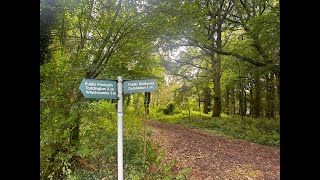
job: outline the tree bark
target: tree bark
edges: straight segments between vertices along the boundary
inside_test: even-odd
[[[280,103],[280,74],[278,73],[274,74],[276,75],[276,85],[277,89],[278,101],[277,100],[278,109],[279,117],[280,115],[280,106],[281,108]]]
[[[159,106],[159,93],[157,91],[156,95],[157,99],[156,97],[156,106]]]
[[[214,75],[214,93],[213,98],[214,102],[213,111],[212,117],[220,117],[221,111],[221,95],[220,78],[220,72],[219,74],[215,72]]]
[[[139,95],[141,94],[138,93],[136,94],[135,94],[133,102],[134,106],[135,113],[136,112],[137,112],[139,116],[140,112],[139,107],[140,102]]]
[[[250,90],[249,99],[249,104],[250,116],[253,116],[253,109],[254,105],[253,107],[254,102],[253,95],[253,87],[251,83],[250,87],[249,92]]]
[[[210,95],[210,91],[209,93],[210,89],[207,87],[205,87],[204,90],[204,94],[203,103],[204,101],[203,106],[203,112],[204,114],[208,114],[209,110],[208,112],[209,109],[208,106],[209,108],[209,101],[211,101]]]
[[[267,118],[274,118],[275,112],[275,95],[274,78],[274,74],[267,74],[266,77],[266,81],[267,89],[266,98],[267,102],[266,113]]]
[[[229,103],[230,99],[229,101],[230,97],[230,88],[228,85],[226,88],[225,103],[225,105],[224,112],[229,115],[229,105],[230,101]]]
[[[235,96],[234,87],[232,86],[230,86],[230,100],[229,109],[229,113],[230,115],[234,115],[235,113]]]
[[[126,106],[129,106],[131,99],[131,94],[128,94],[126,98],[127,98],[126,101]]]
[[[254,76],[254,90],[253,88],[254,92],[254,108],[253,115],[255,118],[260,117],[261,113],[261,88],[260,75],[257,73],[255,73]]]
[[[149,108],[151,93],[149,92],[145,92],[145,99],[144,103],[146,110],[146,115],[149,115]]]
[[[243,89],[244,99],[244,115],[248,114],[247,113],[247,94],[245,90],[246,89]]]
[[[63,17],[62,20],[61,31],[59,39],[61,46],[64,47],[65,45],[66,39],[65,24],[65,17]]]
[[[244,111],[245,107],[244,106],[244,92],[242,83],[240,80],[239,85],[238,92],[239,108],[239,114],[242,116],[244,116],[245,112]]]
[[[215,58],[212,54],[211,58],[213,70],[213,74],[214,92],[214,97],[213,95],[214,103],[212,117],[220,117],[221,115],[221,88],[220,84],[221,74],[221,55],[219,54],[217,54],[217,58]],[[222,49],[221,30],[222,23],[220,19],[219,22],[217,24],[217,40],[216,38],[217,49],[220,50]]]
[[[70,140],[70,147],[72,147],[76,149],[77,151],[79,143],[80,127],[80,122],[81,116],[78,112],[75,117],[72,124],[71,125]],[[75,95],[76,95],[75,101],[72,103],[76,103],[81,101],[82,95],[80,91],[81,90],[77,91]]]

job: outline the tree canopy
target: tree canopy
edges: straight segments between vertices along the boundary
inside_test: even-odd
[[[159,86],[157,91],[145,96],[149,101],[147,108],[157,108],[172,114],[185,110],[189,112],[195,111],[215,117],[221,118],[221,114],[258,118],[263,117],[274,119],[280,116],[280,2],[272,0],[129,0],[40,0],[40,116],[41,131],[40,138],[42,162],[41,169],[41,177],[59,178],[62,174],[67,175],[68,171],[62,168],[71,167],[70,163],[89,146],[83,145],[90,142],[85,132],[89,131],[98,136],[89,119],[93,117],[97,127],[106,128],[99,118],[105,118],[103,114],[93,116],[92,112],[105,111],[112,120],[113,115],[114,100],[90,100],[83,98],[79,88],[82,79],[115,79],[120,75],[127,79],[142,79],[153,78],[157,79]],[[142,96],[137,94],[131,94],[124,97],[128,107],[133,106],[138,116],[141,108],[140,104]]]

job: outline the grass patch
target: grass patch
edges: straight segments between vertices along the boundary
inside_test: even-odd
[[[165,115],[156,111],[157,110],[152,110],[150,114],[150,119],[156,120],[161,122],[175,124],[180,124],[192,128],[204,130],[209,132],[213,132],[233,138],[246,140],[263,145],[273,146],[280,147],[280,118],[270,119],[264,118],[260,118],[244,117],[242,120],[241,116],[237,115],[229,116],[231,115],[222,114],[220,118],[214,118],[209,114],[204,114],[199,112],[191,111],[189,116],[189,111],[182,111],[178,114],[169,115]]]
[[[82,120],[81,146],[78,152],[78,154],[96,166],[98,170],[94,171],[87,168],[77,168],[73,173],[72,179],[117,179],[117,117],[112,105],[106,102],[102,103],[94,103],[95,107],[90,109],[85,117],[88,118]],[[123,142],[124,178],[136,180],[145,179],[176,179],[178,176],[181,177],[181,173],[177,175],[173,175],[172,172],[173,162],[165,165],[161,163],[163,157],[159,152],[159,147],[155,145],[149,140],[147,142],[146,154],[143,153],[143,131],[143,122],[140,114],[131,107],[127,107],[125,110],[125,115],[123,121]],[[152,135],[148,131],[147,136]],[[98,108],[100,114],[96,113]]]
[[[42,134],[41,143],[40,160],[41,164],[40,171],[40,179],[65,179],[76,180],[117,179],[117,113],[115,109],[115,104],[102,100],[97,102],[87,103],[88,108],[81,111],[80,142],[78,150],[72,149],[69,151],[60,151],[52,163],[48,160],[54,152],[48,145],[49,134]],[[123,122],[123,143],[124,179],[176,179],[186,173],[184,172],[174,176],[171,172],[173,164],[162,165],[161,160],[162,156],[158,154],[158,147],[151,143],[151,141],[147,141],[147,146],[146,153],[143,152],[144,142],[144,137],[143,124],[141,116],[133,107],[126,107]],[[71,163],[71,157],[75,155],[80,158],[82,162]],[[150,136],[151,132],[146,135]]]

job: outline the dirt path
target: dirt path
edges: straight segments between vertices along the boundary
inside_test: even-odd
[[[241,140],[232,140],[221,136],[209,134],[201,131],[188,128],[177,125],[166,124],[155,121],[147,121],[148,126],[152,129],[152,140],[155,142],[159,142],[161,147],[166,151],[166,160],[176,160],[177,164],[173,168],[175,173],[179,170],[189,167],[191,170],[187,179],[197,179],[201,180],[218,179],[280,179],[280,149],[256,144]]]

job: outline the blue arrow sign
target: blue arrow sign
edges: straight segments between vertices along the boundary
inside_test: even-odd
[[[116,89],[117,91],[116,85],[117,81],[115,80],[105,80],[87,79],[83,79],[81,83],[79,88],[85,98],[104,99],[117,99],[117,94]]]
[[[143,92],[151,92],[156,90],[158,85],[155,79],[147,79],[143,80],[134,80],[124,81],[124,93],[128,93]]]

